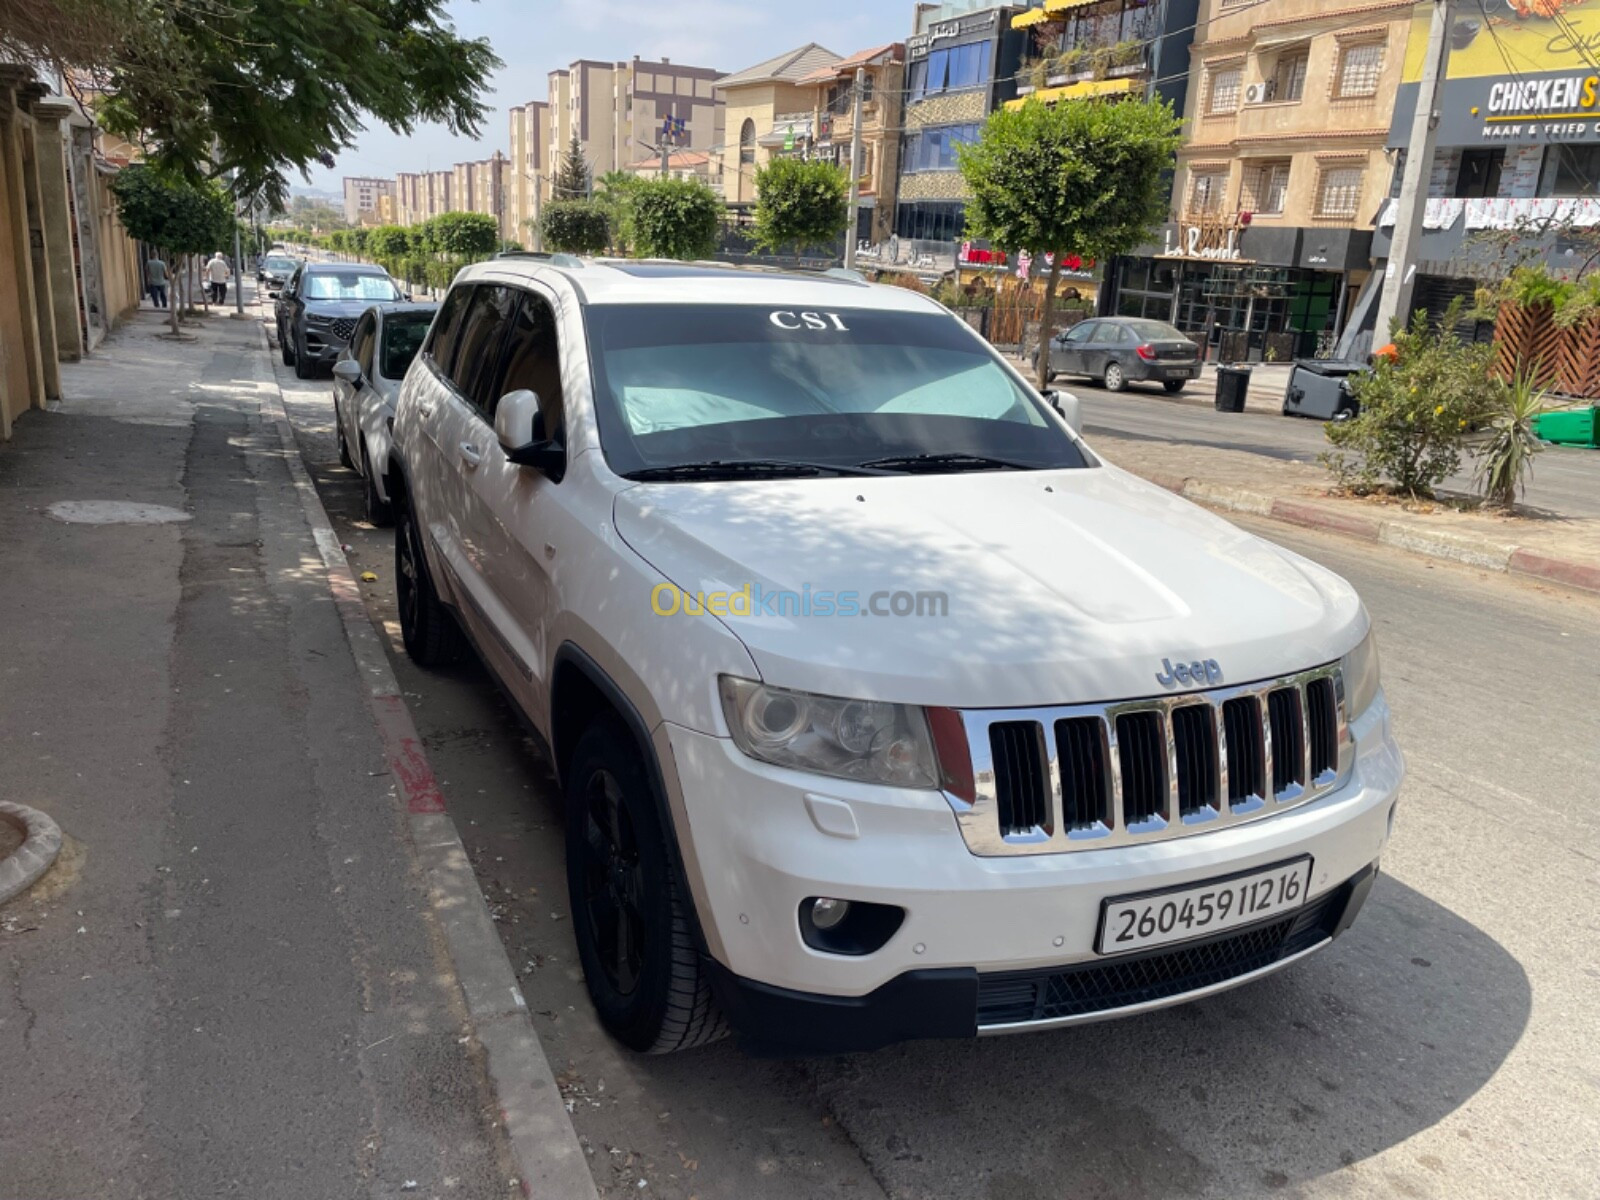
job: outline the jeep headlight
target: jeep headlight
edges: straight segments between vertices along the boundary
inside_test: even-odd
[[[1375,700],[1380,689],[1379,659],[1373,632],[1369,622],[1368,630],[1359,644],[1342,658],[1341,667],[1343,679],[1347,719],[1354,720],[1367,710]]]
[[[938,775],[927,721],[922,708],[886,702],[857,700],[806,693],[723,675],[718,681],[722,705],[734,741],[745,754],[773,765],[858,781],[912,788],[935,788]]]

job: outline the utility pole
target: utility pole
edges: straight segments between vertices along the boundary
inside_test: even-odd
[[[531,233],[531,247],[534,252],[542,252],[541,199],[541,191],[539,179],[540,172],[536,169],[531,176],[533,184],[533,223]]]
[[[1392,321],[1408,324],[1414,285],[1415,257],[1423,232],[1423,221],[1434,156],[1439,90],[1446,77],[1450,52],[1449,31],[1453,18],[1454,0],[1434,0],[1428,45],[1408,143],[1392,241],[1374,328],[1374,338],[1386,342]]]
[[[866,76],[864,67],[858,66],[854,76],[847,227],[844,255],[844,267],[852,270],[855,266],[857,234],[859,216],[863,97]]]
[[[244,314],[242,294],[244,275],[239,227],[238,199],[235,194],[234,201],[233,243],[234,273],[234,293],[235,315],[242,318]],[[235,183],[237,183],[237,170],[234,174]]]

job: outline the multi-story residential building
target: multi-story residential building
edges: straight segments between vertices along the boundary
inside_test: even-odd
[[[840,56],[816,43],[808,43],[719,79],[716,90],[724,105],[723,119],[726,135],[721,144],[721,167],[725,203],[736,208],[755,204],[755,172],[777,155],[811,153],[817,140],[815,86],[801,83],[809,76],[840,61]]]
[[[1411,23],[1412,1],[1274,0],[1269,8],[1244,0],[1202,0],[1187,89],[1185,135],[1172,190],[1174,217],[1159,242],[1116,264],[1103,308],[1166,320],[1230,357],[1286,359],[1329,351],[1370,274],[1373,220],[1389,188],[1390,168],[1385,151]]]
[[[378,222],[378,204],[380,197],[394,195],[395,181],[387,178],[345,177],[343,181],[343,205],[345,218],[351,225],[374,224]]]
[[[545,169],[544,143],[548,133],[548,104],[543,101],[532,101],[509,109],[510,141],[511,151],[507,171],[508,204],[505,237],[530,245],[541,197],[538,183]]]
[[[722,72],[709,68],[675,64],[668,59],[648,60],[636,57],[626,61],[578,60],[550,74],[550,90],[545,117],[543,198],[550,198],[553,180],[576,132],[593,178],[631,165],[658,152],[663,118],[675,117],[683,121],[684,133],[675,148],[709,150],[722,142],[722,102],[714,87]]]
[[[489,159],[453,164],[450,195],[451,210],[480,213],[494,217],[501,228],[503,238],[509,236],[507,220],[508,204],[507,171],[509,160],[497,149]]]
[[[907,59],[902,141],[894,229],[902,256],[913,253],[913,266],[930,256],[934,267],[943,267],[949,250],[962,235],[967,191],[957,167],[956,146],[976,140],[987,115],[1016,95],[1018,73],[1027,37],[1011,27],[1019,8],[1011,5],[978,6],[958,2],[939,5],[918,5],[914,32],[906,41]]]
[[[862,51],[820,68],[799,80],[814,90],[812,117],[816,133],[815,152],[849,170],[853,144],[860,142],[860,207],[855,237],[870,244],[885,241],[892,231],[899,160],[899,134],[904,84],[905,46],[899,42]],[[861,130],[853,129],[856,70],[863,72]]]
[[[419,224],[440,213],[451,211],[457,206],[451,202],[455,175],[453,169],[418,173],[400,173],[395,180],[397,194],[396,217],[398,223],[406,226]]]
[[[1028,34],[1017,90],[1019,99],[1007,102],[1010,108],[1025,102],[1030,95],[1048,103],[1067,98],[1157,96],[1168,101],[1180,118],[1185,112],[1190,50],[1201,0],[1044,0],[1043,4],[1012,17],[1011,26]]]

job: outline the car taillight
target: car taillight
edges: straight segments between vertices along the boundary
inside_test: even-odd
[[[1153,346],[1147,343],[1139,345],[1136,349],[1136,352],[1141,359],[1147,361],[1154,361],[1157,356],[1156,352]]]
[[[941,788],[970,805],[975,803],[976,796],[973,766],[964,725],[958,712],[950,708],[928,707],[925,711],[938,764]]]

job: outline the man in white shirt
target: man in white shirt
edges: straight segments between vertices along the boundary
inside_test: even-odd
[[[227,283],[232,273],[228,261],[219,249],[206,264],[205,270],[211,293],[212,303],[222,304],[226,297]]]

